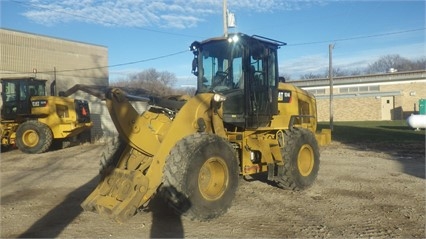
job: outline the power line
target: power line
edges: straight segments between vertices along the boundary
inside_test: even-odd
[[[185,50],[183,51],[182,51],[165,55],[157,57],[150,58],[142,60],[130,62],[118,64],[112,65],[106,67],[116,67],[121,66],[135,64],[150,61],[156,60],[169,57],[180,54],[188,52],[190,50]]]
[[[379,34],[370,35],[362,36],[355,37],[343,38],[332,40],[317,41],[301,43],[289,44],[286,45],[288,46],[294,46],[309,45],[326,43],[344,41],[348,41],[352,40],[363,39],[379,37],[393,35],[401,34],[418,31],[424,31],[426,28],[420,28],[416,29],[411,29],[402,31],[394,32]]]

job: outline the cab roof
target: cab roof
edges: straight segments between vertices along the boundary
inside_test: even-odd
[[[242,40],[251,43],[258,43],[260,42],[274,48],[278,48],[282,46],[286,45],[286,43],[281,41],[257,35],[254,35],[250,36],[243,33],[229,33],[227,37],[223,36],[210,38],[202,41],[198,44],[202,44],[201,45],[216,41],[222,41],[226,40],[230,42],[238,40]]]

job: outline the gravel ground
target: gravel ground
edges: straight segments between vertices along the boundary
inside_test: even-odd
[[[125,224],[119,224],[109,219],[90,212],[85,212],[80,208],[80,204],[96,185],[98,181],[99,160],[106,147],[100,144],[88,144],[71,147],[38,155],[27,155],[15,150],[3,153],[0,160],[1,184],[1,238],[28,237],[95,238],[132,238],[165,237],[214,238],[253,238],[257,237],[270,238],[296,237],[301,238],[352,238],[356,237],[381,238],[424,238],[426,221],[425,216],[425,155],[424,142],[419,145],[392,145],[388,146],[372,145],[346,145],[335,142],[321,149],[321,164],[317,181],[311,188],[301,192],[286,191],[263,182],[262,178],[254,179],[240,179],[237,195],[230,210],[223,216],[207,222],[196,222],[174,215],[159,199],[153,199],[148,209],[139,213]]]

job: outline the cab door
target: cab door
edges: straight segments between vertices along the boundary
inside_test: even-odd
[[[269,49],[261,48],[259,50],[255,49],[251,50],[250,54],[249,65],[246,76],[246,89],[247,117],[246,128],[254,128],[267,126],[270,122],[272,118],[273,108],[273,101],[276,97],[272,96],[277,92],[274,91],[276,82],[276,74],[274,58],[275,59],[273,52],[269,52]]]

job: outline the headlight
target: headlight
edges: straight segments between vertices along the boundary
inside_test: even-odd
[[[233,35],[233,36],[228,38],[228,42],[231,43],[235,43],[239,41],[239,39],[238,35]]]
[[[214,94],[213,99],[214,101],[220,103],[218,102],[222,102],[226,100],[226,97],[220,94]]]

